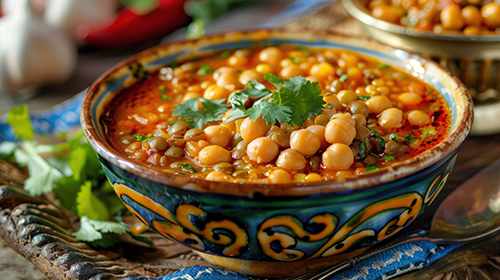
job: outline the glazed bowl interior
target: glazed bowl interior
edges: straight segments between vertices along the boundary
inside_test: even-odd
[[[259,30],[261,31],[233,32],[205,37],[201,39],[164,45],[143,52],[127,60],[110,70],[91,86],[84,100],[81,117],[84,130],[91,144],[98,154],[115,165],[145,179],[161,183],[167,182],[172,186],[191,190],[240,195],[250,197],[257,193],[271,196],[282,195],[296,195],[350,191],[371,188],[413,174],[435,163],[440,159],[456,151],[464,141],[470,130],[472,119],[472,103],[467,91],[459,81],[435,63],[407,52],[395,49],[372,40],[328,33],[294,32],[278,30]],[[283,44],[314,48],[344,49],[354,51],[407,72],[433,86],[445,99],[451,110],[452,124],[447,139],[416,157],[412,158],[375,172],[336,182],[324,182],[293,184],[244,184],[213,182],[155,171],[134,162],[113,148],[106,136],[106,126],[100,121],[105,105],[124,89],[157,71],[174,60],[180,62],[223,50],[251,47],[257,45],[283,45]]]

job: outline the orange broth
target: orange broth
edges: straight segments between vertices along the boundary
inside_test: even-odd
[[[435,146],[447,136],[451,122],[451,113],[445,100],[435,89],[408,74],[372,59],[350,51],[318,49],[307,49],[290,46],[279,46],[268,52],[278,54],[278,58],[262,55],[266,50],[261,47],[228,51],[177,64],[173,63],[147,78],[127,88],[108,104],[101,120],[107,127],[107,135],[115,148],[133,161],[161,171],[202,179],[236,182],[271,183],[311,182],[325,180],[336,180],[377,170],[415,156]],[[220,91],[215,97],[228,96],[245,88],[243,75],[255,78],[270,90],[276,90],[275,86],[263,79],[267,72],[285,79],[290,75],[306,77],[308,81],[318,81],[321,93],[326,102],[323,114],[312,116],[298,128],[276,121],[273,126],[266,127],[259,137],[261,142],[250,145],[242,139],[246,132],[241,126],[246,117],[221,125],[222,121],[215,121],[204,125],[193,142],[186,138],[192,128],[185,125],[188,121],[172,114],[176,106],[192,97],[214,97],[213,88]],[[218,149],[222,156],[209,164],[201,155],[203,148],[218,145],[227,152]],[[395,112],[396,116],[403,116],[399,127],[386,127],[382,126],[384,111]],[[293,168],[280,157],[286,150],[299,157],[298,164],[305,159],[303,168]],[[335,133],[346,133],[346,129],[356,133],[338,141],[326,142],[327,131],[332,139],[336,137]],[[217,81],[223,76],[215,74],[221,67],[231,67],[230,73],[225,78],[230,84]],[[326,126],[324,135],[311,136],[311,125]],[[313,147],[316,140],[315,136],[320,140],[321,146],[317,151],[300,143],[307,140]],[[206,129],[214,125],[222,133],[214,136]],[[302,132],[304,139],[296,141],[299,129],[308,130]],[[345,127],[340,130],[329,122],[334,122]],[[344,147],[349,147],[352,153],[352,164],[344,166],[350,163],[351,155]],[[286,139],[296,149],[287,147]],[[271,148],[259,151],[264,144]],[[247,110],[255,100],[246,103]],[[339,156],[334,162],[328,156]],[[341,157],[347,161],[342,167]],[[340,148],[345,153],[336,155]],[[324,152],[334,146],[331,150],[326,156]],[[312,150],[314,154],[301,154]],[[173,131],[174,124],[180,131]],[[370,107],[370,98],[375,105]],[[277,142],[278,148],[276,156],[275,147]],[[386,124],[394,121],[388,118]]]

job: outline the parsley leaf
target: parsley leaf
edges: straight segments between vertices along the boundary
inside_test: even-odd
[[[384,149],[386,143],[385,139],[378,134],[375,129],[372,129],[371,131],[371,135],[376,136],[379,141],[379,145],[382,150]]]
[[[31,123],[28,107],[24,104],[17,107],[10,108],[8,115],[7,124],[11,125],[14,130],[14,134],[21,140],[34,140],[34,133],[32,128]]]
[[[395,159],[395,157],[393,156],[386,156],[383,158],[387,161],[390,161]]]
[[[424,139],[431,135],[433,135],[437,134],[437,132],[434,127],[430,125],[430,126],[423,127],[422,130],[422,139]]]
[[[379,167],[377,166],[368,166],[370,167],[366,167],[364,171],[364,173],[368,173],[377,171],[378,169],[379,171]]]
[[[222,104],[226,99],[213,100],[202,98],[192,98],[176,106],[173,115],[186,120],[190,127],[194,128],[203,129],[203,125],[213,121],[219,121],[222,119],[222,115],[228,111],[226,105]],[[200,100],[204,108],[200,110],[198,105]]]
[[[213,71],[213,69],[207,65],[202,65],[204,66],[201,66],[199,70],[197,72],[198,75],[205,75]]]
[[[90,219],[102,221],[109,219],[109,215],[108,210],[106,206],[92,191],[92,181],[86,181],[81,187],[76,199],[77,205],[76,207],[78,216],[81,217],[88,216]]]
[[[360,159],[363,160],[367,157],[366,152],[367,152],[366,141],[367,140],[363,141],[360,145],[359,156],[360,154]]]
[[[187,170],[191,172],[192,173],[197,173],[197,170],[193,167],[190,165],[186,163],[181,163],[183,164],[179,164],[179,168],[180,166],[183,170]]]
[[[414,137],[410,134],[409,134],[403,139],[407,142],[410,142],[412,140],[418,139]]]
[[[231,54],[230,52],[226,50],[227,51],[222,52],[220,56],[220,57],[224,59],[229,58]]]

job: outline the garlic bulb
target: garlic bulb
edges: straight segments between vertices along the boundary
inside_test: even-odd
[[[75,69],[77,57],[76,48],[74,44],[63,34],[54,28],[47,25],[41,18],[34,14],[32,4],[30,0],[15,0],[21,2],[21,4],[18,9],[0,19],[0,31],[3,35],[2,42],[0,42],[0,89],[3,92],[16,92],[23,89],[30,88],[49,83],[59,82],[68,78]]]
[[[9,14],[17,10],[21,7],[22,3],[22,1],[16,0],[1,0],[2,13],[5,14]],[[42,15],[45,9],[47,3],[45,2],[51,1],[55,1],[53,0],[31,0],[33,7],[34,10],[37,15]]]
[[[117,10],[117,0],[59,0],[55,1],[53,0],[48,3],[45,13],[45,19],[48,24],[61,30],[69,37],[77,41],[76,30],[80,25],[85,24],[101,23],[112,18],[115,14]]]

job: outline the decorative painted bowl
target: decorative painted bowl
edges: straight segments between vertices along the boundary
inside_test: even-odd
[[[86,136],[97,153],[104,169],[116,192],[131,212],[152,229],[165,237],[192,248],[209,262],[247,274],[271,277],[293,275],[328,265],[364,252],[372,245],[395,234],[409,224],[432,203],[443,187],[453,167],[458,150],[470,131],[472,122],[472,102],[464,86],[436,63],[370,40],[327,33],[294,32],[279,30],[262,30],[258,31],[233,32],[159,46],[139,54],[114,67],[91,86],[83,102],[81,120]],[[298,46],[353,50],[406,71],[434,86],[444,97],[450,106],[453,120],[449,136],[441,143],[416,157],[387,168],[355,178],[348,178],[341,182],[323,182],[281,185],[241,184],[214,182],[154,171],[132,161],[117,151],[105,140],[103,123],[99,119],[106,104],[124,88],[129,86],[173,60],[182,61],[193,57],[227,49],[250,47],[257,44],[270,45],[292,44]]]
[[[423,31],[394,24],[378,19],[372,16],[366,6],[367,0],[342,0],[342,4],[351,15],[362,23],[364,33],[376,39],[393,47],[427,56],[438,62],[455,76],[459,77],[464,83],[475,100],[477,110],[475,116],[475,121],[472,133],[478,135],[491,134],[500,132],[500,123],[496,121],[497,117],[497,112],[500,108],[500,35],[476,36],[470,36],[451,34],[439,34],[429,31]]]

